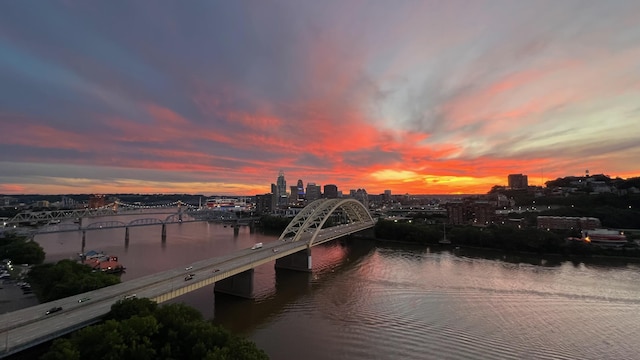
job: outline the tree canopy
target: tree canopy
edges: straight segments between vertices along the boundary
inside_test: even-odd
[[[119,301],[113,306],[104,323],[88,327],[72,334],[70,338],[62,338],[55,341],[48,352],[40,359],[47,360],[77,360],[89,358],[98,359],[128,359],[145,360],[160,359],[251,360],[269,359],[265,352],[257,348],[253,342],[232,334],[223,328],[203,319],[201,314],[196,310],[183,304],[171,304],[160,306],[148,299],[129,299]]]
[[[13,262],[19,264],[41,264],[45,258],[45,253],[42,247],[37,243],[33,241],[28,241],[27,237],[16,234],[12,232],[6,232],[3,237],[0,237],[0,259],[9,259]]]
[[[108,274],[98,271],[94,271],[88,266],[76,262],[72,260],[62,260],[55,264],[49,263],[34,266],[27,275],[27,279],[41,303],[58,299],[83,293],[119,283],[121,279],[116,275]]]

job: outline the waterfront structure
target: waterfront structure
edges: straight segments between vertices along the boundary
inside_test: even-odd
[[[528,187],[528,179],[527,175],[519,174],[512,174],[508,175],[508,185],[512,190],[516,190],[527,189]]]
[[[582,230],[582,239],[585,241],[595,245],[607,247],[620,247],[626,245],[628,241],[625,234],[622,231],[606,229],[595,229],[591,230]]]
[[[601,223],[598,218],[590,217],[574,217],[552,216],[538,216],[537,218],[538,228],[543,229],[555,230],[562,229],[580,229],[584,230],[591,229],[595,229],[600,227]]]

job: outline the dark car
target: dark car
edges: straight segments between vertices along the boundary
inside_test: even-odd
[[[54,307],[50,309],[46,312],[46,316],[47,315],[61,311],[62,311],[62,307]]]

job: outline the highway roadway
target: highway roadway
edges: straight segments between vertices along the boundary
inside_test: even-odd
[[[0,315],[0,358],[4,357],[100,321],[103,316],[109,312],[112,305],[119,300],[131,295],[148,298],[161,303],[253,268],[263,264],[305,249],[313,233],[303,234],[299,241],[292,242],[290,238],[263,244],[262,249],[244,249],[219,257],[204,260],[184,265],[192,268],[178,268],[127,281],[119,284]],[[312,246],[372,227],[370,223],[354,223],[320,230]],[[54,307],[61,307],[62,311],[46,315],[46,311]],[[185,276],[190,273],[195,275],[192,280],[185,280]],[[86,301],[77,302],[84,298],[90,298]]]

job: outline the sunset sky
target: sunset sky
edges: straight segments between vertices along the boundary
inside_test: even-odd
[[[494,185],[506,185],[508,173],[527,173],[530,185],[564,176],[602,173],[621,178],[640,176],[640,0],[431,1],[273,0],[239,1],[22,1],[0,1],[0,194],[149,193],[180,193],[234,195],[266,194],[282,169],[289,186],[298,181],[337,185],[340,190],[364,188],[373,195],[388,189],[397,194],[485,193]]]

